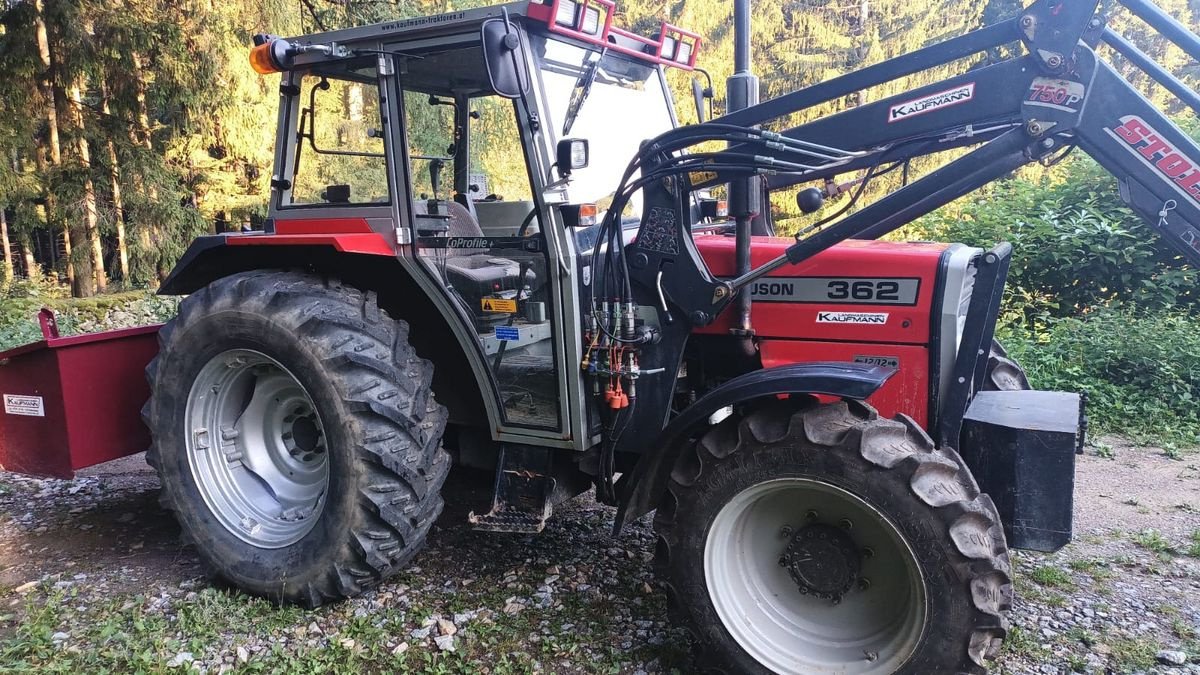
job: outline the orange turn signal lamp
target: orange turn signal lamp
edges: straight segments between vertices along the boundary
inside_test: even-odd
[[[559,209],[566,227],[576,228],[577,227],[589,227],[597,223],[598,211],[597,205],[593,203],[585,204],[571,204],[561,205]]]

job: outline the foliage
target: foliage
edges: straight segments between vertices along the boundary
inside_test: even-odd
[[[1032,323],[1014,322],[1000,327],[998,334],[1013,358],[1025,368],[1033,385],[1038,388],[1088,392],[1088,416],[1093,433],[1122,433],[1161,440],[1175,440],[1188,445],[1197,444],[1200,420],[1195,411],[1195,402],[1200,399],[1200,336],[1193,316],[1177,311],[1146,311],[1127,306],[1095,309],[1078,317],[1042,317]]]
[[[1121,203],[1115,179],[1088,157],[1075,157],[1056,171],[1031,178],[1021,177],[996,184],[984,194],[947,207],[914,222],[899,233],[897,238],[957,241],[986,248],[1007,240],[1014,250],[1009,279],[1013,301],[1032,316],[1074,316],[1092,306],[1126,302],[1147,309],[1178,307],[1194,311],[1199,300],[1196,269],[1182,265],[1182,258]]]
[[[70,335],[165,322],[176,313],[178,298],[157,296],[145,291],[135,291],[111,294],[85,299],[70,299],[66,288],[45,278],[15,280],[12,284],[0,285],[0,351],[42,339],[42,334],[37,319],[38,311],[45,306],[55,310],[61,335]]]

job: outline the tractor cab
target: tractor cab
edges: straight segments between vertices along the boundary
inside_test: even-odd
[[[577,377],[568,376],[578,363],[579,283],[575,270],[580,256],[591,252],[597,218],[603,216],[626,165],[642,143],[676,125],[662,66],[694,67],[698,39],[664,22],[655,38],[645,38],[613,26],[612,2],[556,0],[549,3],[519,3],[288,39],[259,36],[251,61],[260,72],[282,71],[280,126],[270,214],[273,233],[331,231],[330,219],[344,227],[383,235],[451,324],[471,363],[495,426],[515,434],[566,439],[582,450],[586,415]],[[626,206],[621,217],[632,228],[641,220],[641,199]],[[517,78],[509,85],[497,80],[507,71]]]

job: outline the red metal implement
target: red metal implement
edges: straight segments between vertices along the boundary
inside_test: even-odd
[[[0,469],[39,476],[71,478],[78,469],[146,450],[150,437],[140,418],[140,409],[150,395],[143,370],[157,352],[157,325],[60,338],[53,313],[44,308],[39,317],[44,339],[0,353]]]

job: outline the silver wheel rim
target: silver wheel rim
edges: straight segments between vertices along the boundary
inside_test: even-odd
[[[329,481],[329,461],[323,425],[310,396],[293,374],[272,358],[255,350],[233,349],[215,356],[201,370],[190,389],[186,409],[187,457],[194,481],[208,508],[225,529],[247,543],[262,548],[280,548],[295,543],[311,531],[319,517]]]
[[[927,610],[926,591],[916,558],[896,527],[866,501],[838,487],[812,479],[787,478],[762,482],[740,492],[721,509],[709,530],[704,551],[704,570],[710,598],[720,620],[738,644],[759,663],[777,673],[837,672],[842,673],[892,673],[911,657],[922,636]],[[804,594],[779,561],[790,540],[789,533],[812,522],[838,524],[861,550],[868,549],[861,561],[860,578],[868,579],[865,590],[856,585],[837,602]]]

